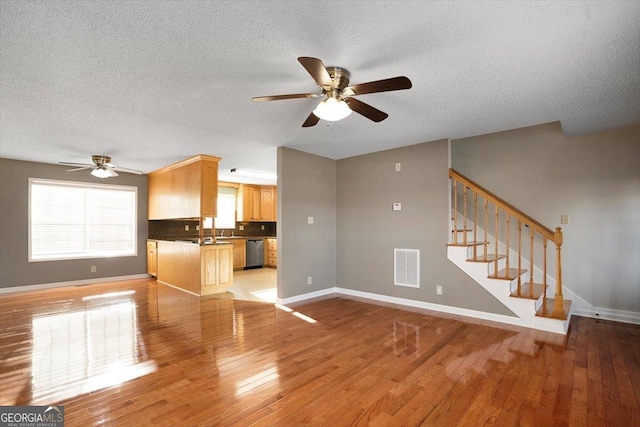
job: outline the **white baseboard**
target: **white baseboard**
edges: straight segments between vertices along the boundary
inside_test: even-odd
[[[62,287],[86,285],[91,284],[113,282],[117,281],[141,279],[150,278],[151,276],[147,274],[135,274],[137,275],[132,275],[112,277],[106,277],[91,279],[86,279],[74,281],[59,282],[29,285],[4,288],[0,288],[0,294],[30,291]]]
[[[574,315],[621,322],[640,325],[640,313],[628,311],[594,307],[588,310],[571,307],[571,313]]]
[[[299,295],[287,298],[282,299],[277,297],[277,303],[281,305],[285,305],[310,299],[332,294],[336,293],[337,288],[334,287]]]
[[[278,299],[278,304],[285,305],[335,293],[345,295],[411,307],[424,309],[486,320],[518,326],[526,326],[520,318],[509,316],[478,311],[474,310],[407,299],[372,293],[360,291],[337,287],[333,287],[318,291],[282,299]]]

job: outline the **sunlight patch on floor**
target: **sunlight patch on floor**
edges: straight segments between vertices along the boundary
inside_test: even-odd
[[[272,289],[268,289],[260,291],[251,292],[251,295],[255,296],[264,301],[267,302],[275,303],[277,298],[277,288],[270,288]]]

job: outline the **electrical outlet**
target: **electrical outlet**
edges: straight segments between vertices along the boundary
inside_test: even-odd
[[[261,226],[261,230],[265,231],[263,230],[265,230],[265,226],[263,225]]]
[[[96,266],[91,266],[91,271],[92,273],[96,273],[97,269]]]
[[[184,230],[186,231],[189,231],[189,225],[188,224],[184,226]]]
[[[441,285],[437,285],[436,288],[436,294],[439,295],[443,295],[443,287]]]
[[[196,231],[199,231],[199,225],[196,225]]]
[[[308,224],[313,224],[314,222],[314,217],[310,216],[308,218]]]
[[[240,231],[244,231],[244,225],[239,225],[239,229]]]
[[[308,276],[307,280],[307,284],[310,285],[312,284],[312,276]]]

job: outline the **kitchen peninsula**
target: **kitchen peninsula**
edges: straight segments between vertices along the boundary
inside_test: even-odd
[[[150,230],[159,228],[150,226],[153,221],[184,226],[186,230],[191,227],[199,236],[191,240],[174,239],[168,232],[149,236],[147,247],[147,254],[150,275],[155,275],[159,281],[197,295],[209,295],[223,292],[233,284],[233,244],[217,242],[212,238],[214,232],[211,224],[217,209],[218,167],[219,157],[197,155],[148,174],[149,214]]]

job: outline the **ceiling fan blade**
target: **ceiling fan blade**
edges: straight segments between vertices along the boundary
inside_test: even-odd
[[[301,64],[309,73],[319,86],[326,90],[330,90],[334,88],[333,85],[333,81],[329,73],[324,65],[320,59],[311,57],[299,57],[298,60]]]
[[[90,168],[95,166],[94,164],[78,163],[60,162],[58,163],[65,166],[69,166],[83,168]]]
[[[379,122],[385,120],[389,115],[369,105],[354,98],[349,97],[344,99],[344,100],[352,110],[358,113],[375,122]]]
[[[312,112],[308,117],[304,123],[303,123],[302,127],[310,127],[314,126],[318,123],[320,119],[316,116]]]
[[[315,98],[321,95],[313,93],[302,93],[298,94],[292,94],[282,95],[268,96],[254,97],[251,99],[255,102],[273,101],[278,100],[294,99],[303,98]]]
[[[364,94],[391,91],[408,89],[412,87],[411,81],[407,77],[401,76],[392,78],[369,82],[350,86],[344,89],[344,92],[348,93],[353,92],[352,95],[362,95]]]
[[[137,170],[119,167],[112,167],[114,168],[109,168],[110,170],[119,172],[135,174],[140,175],[144,174],[141,171]]]
[[[120,175],[112,169],[110,168],[106,168],[106,170],[110,173],[110,177],[115,177]]]
[[[84,170],[94,168],[91,166],[87,166],[85,167],[80,167],[72,169],[67,170],[65,171],[70,172]]]

